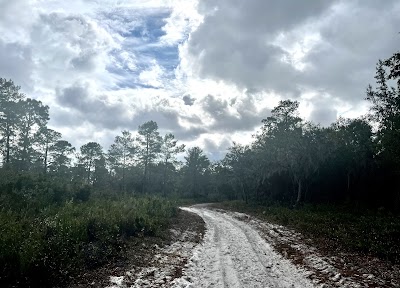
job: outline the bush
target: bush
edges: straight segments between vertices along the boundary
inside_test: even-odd
[[[123,239],[132,236],[156,235],[166,227],[171,217],[176,213],[176,209],[171,202],[155,198],[126,198],[110,201],[95,199],[77,203],[70,201],[61,206],[51,205],[40,210],[30,210],[26,212],[22,209],[0,209],[0,225],[1,229],[0,238],[0,286],[4,287],[18,281],[23,286],[50,286],[74,274],[83,267],[94,267],[100,265],[121,251]]]
[[[88,201],[91,193],[91,189],[90,186],[86,185],[86,186],[80,188],[76,194],[75,195],[75,199],[79,201],[85,202]]]

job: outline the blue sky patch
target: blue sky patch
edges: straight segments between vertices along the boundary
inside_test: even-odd
[[[115,62],[106,69],[111,73],[116,74],[136,80],[134,85],[131,80],[129,84],[137,87],[147,87],[147,85],[140,84],[138,77],[141,72],[150,68],[154,63],[154,61],[166,71],[165,78],[173,77],[175,69],[179,63],[179,56],[178,45],[167,45],[160,42],[160,38],[166,34],[163,28],[166,24],[166,19],[170,17],[171,11],[162,10],[162,11],[149,10],[142,13],[134,12],[130,14],[125,13],[121,14],[105,14],[103,16],[114,21],[118,21],[119,25],[125,26],[116,30],[124,39],[121,50],[115,50],[110,53]],[[135,69],[132,69],[132,65],[127,65],[125,58],[120,55],[124,52],[134,55]],[[123,87],[126,83],[121,83]]]
[[[132,29],[125,33],[122,33],[121,36],[128,38],[132,37],[139,38],[148,42],[153,42],[158,41],[160,37],[166,34],[162,29],[166,24],[165,19],[169,17],[171,12],[159,12],[159,13],[148,15],[143,19],[138,19],[138,25],[131,28]]]

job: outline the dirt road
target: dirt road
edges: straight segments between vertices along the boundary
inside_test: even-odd
[[[276,253],[268,243],[262,238],[256,230],[246,223],[236,219],[230,215],[199,206],[190,208],[182,208],[187,211],[195,213],[202,217],[206,224],[207,231],[204,239],[204,243],[196,248],[192,257],[189,262],[182,278],[175,279],[173,287],[315,287],[306,277],[306,273],[301,271],[288,261]]]
[[[156,245],[150,246],[153,253],[152,259],[137,263],[127,271],[113,272],[106,288],[133,288],[158,287],[162,288],[241,287],[245,288],[262,287],[352,287],[356,288],[367,287],[391,287],[400,288],[399,266],[388,264],[378,259],[352,253],[338,251],[333,255],[324,253],[312,245],[313,241],[286,227],[266,222],[246,214],[217,209],[210,205],[197,205],[183,209],[179,226],[170,228],[175,240],[163,247]]]

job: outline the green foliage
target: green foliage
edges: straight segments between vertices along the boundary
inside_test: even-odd
[[[367,90],[367,96],[366,98],[371,104],[370,118],[378,124],[378,130],[376,134],[377,138],[377,146],[380,160],[387,165],[394,166],[395,169],[400,169],[400,94],[400,65],[399,67],[400,52],[397,52],[389,58],[385,60],[381,60],[377,63],[375,79],[376,79],[376,86],[375,90],[370,84]],[[389,86],[393,81],[396,86]]]
[[[176,214],[176,208],[172,202],[155,198],[140,198],[136,199],[127,197],[112,200],[98,199],[88,199],[89,186],[83,187],[75,193],[69,193],[71,201],[65,201],[58,203],[54,201],[55,185],[42,179],[25,176],[17,180],[18,184],[9,192],[1,192],[0,221],[0,285],[10,285],[19,281],[21,285],[50,286],[60,281],[65,280],[83,267],[94,267],[100,265],[120,252],[123,246],[123,239],[127,237],[141,237],[145,235],[156,235],[167,227],[170,218]],[[73,194],[76,201],[72,201]]]
[[[198,147],[194,147],[187,150],[187,154],[185,157],[186,163],[182,170],[183,174],[183,186],[186,191],[190,193],[190,197],[197,198],[206,197],[209,191],[207,191],[208,170],[210,165],[210,161],[204,153],[202,149]]]
[[[91,187],[88,185],[82,186],[84,187],[79,188],[75,195],[75,200],[83,202],[85,202],[89,200],[91,193]]]
[[[97,167],[96,168],[98,161],[102,160],[103,154],[102,147],[99,143],[95,142],[89,142],[86,144],[81,146],[80,150],[79,163],[80,166],[85,168],[86,177],[82,177],[84,175],[80,175],[83,179],[81,180],[85,179],[87,185],[88,184],[93,184],[95,180],[94,173]]]

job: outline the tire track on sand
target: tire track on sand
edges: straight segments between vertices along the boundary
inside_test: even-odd
[[[299,271],[295,266],[275,252],[269,244],[248,224],[223,213],[208,209],[204,207],[183,208],[183,209],[197,214],[203,218],[206,224],[207,231],[204,238],[204,242],[195,249],[193,256],[184,272],[184,278],[190,281],[176,281],[175,287],[264,287],[314,287],[303,271]]]

